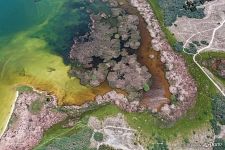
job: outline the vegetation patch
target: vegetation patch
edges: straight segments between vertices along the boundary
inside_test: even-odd
[[[202,52],[204,53],[200,53],[196,58],[199,63],[203,66],[207,68],[210,72],[214,74],[215,78],[215,79],[219,81],[225,85],[225,73],[222,72],[225,72],[225,53],[223,52]]]
[[[29,107],[29,111],[34,114],[36,114],[40,112],[44,104],[43,103],[41,100],[37,99],[38,100],[33,101]]]
[[[152,0],[149,2],[154,1],[154,3],[158,3],[159,7],[160,6],[163,13],[164,18],[164,22],[166,26],[170,26],[176,21],[177,17],[188,16],[186,17],[193,18],[202,19],[205,15],[204,13],[204,9],[202,8],[198,8],[196,7],[202,4],[197,0],[196,0],[193,2],[189,1],[188,3],[187,0],[167,0],[165,3],[165,0]]]
[[[214,142],[213,149],[214,150],[224,150],[225,148],[225,140],[220,138],[216,138]]]
[[[100,132],[95,132],[94,135],[94,139],[99,142],[103,140],[103,134]]]
[[[55,125],[51,128],[45,133],[44,137],[39,145],[34,149],[37,150],[54,149],[58,149],[77,150],[90,150],[89,147],[90,143],[90,139],[92,135],[93,131],[81,122],[77,123],[74,127],[70,128],[67,128],[63,127],[63,126],[65,122],[62,122]]]
[[[146,92],[150,90],[149,86],[146,82],[144,85],[144,91]]]
[[[20,86],[15,89],[20,93],[29,91],[33,91],[33,88],[28,86]]]
[[[116,150],[112,147],[111,147],[108,145],[102,144],[104,145],[100,145],[98,150]]]
[[[44,149],[58,149],[75,150],[89,150],[90,140],[92,134],[92,130],[90,128],[86,127],[77,132],[77,133],[72,135],[68,137],[62,137],[55,140]]]
[[[148,148],[148,150],[169,150],[168,146],[166,142],[167,141],[159,137],[157,138],[156,139],[156,143],[151,146],[151,144]]]
[[[218,122],[223,125],[225,125],[225,97],[218,95],[216,97],[215,95],[212,99],[212,111],[213,115]]]

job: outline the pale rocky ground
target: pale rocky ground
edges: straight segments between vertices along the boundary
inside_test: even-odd
[[[206,16],[202,19],[188,18],[184,16],[182,17],[178,17],[177,19],[171,27],[169,27],[170,31],[176,35],[174,36],[178,39],[176,40],[183,42],[185,48],[188,48],[190,42],[191,44],[192,42],[193,41],[202,41],[202,40],[206,41],[211,45],[206,49],[211,50],[220,50],[225,51],[225,24],[220,27],[215,33],[215,36],[213,32],[219,25],[220,25],[224,22],[225,18],[225,1],[223,0],[215,0],[213,1],[207,2],[202,6],[200,6],[205,8],[204,12]],[[203,44],[200,45],[202,46],[198,46],[197,49],[199,50],[207,46]],[[213,36],[215,38],[212,40]]]
[[[103,134],[103,141],[99,142],[95,141],[92,135],[91,142],[91,147],[98,148],[101,144],[108,145],[116,149],[129,150],[144,150],[144,148],[140,145],[138,144],[137,139],[138,137],[135,136],[136,130],[133,129],[129,127],[125,120],[123,115],[121,114],[116,115],[118,116],[113,117],[109,117],[103,120],[102,121],[95,117],[90,117],[88,124],[88,126],[92,128],[94,131],[95,132],[99,132]],[[136,145],[133,143],[137,142],[137,144]]]
[[[29,150],[33,148],[41,139],[45,130],[49,128],[54,124],[58,123],[66,118],[66,114],[60,113],[56,111],[52,111],[52,109],[56,107],[56,102],[53,97],[52,99],[51,97],[50,101],[46,102],[46,94],[42,93],[32,92],[23,92],[18,96],[13,114],[12,113],[11,123],[9,123],[8,128],[0,139],[0,150]],[[36,101],[37,100],[38,100],[44,103],[39,112],[35,113],[31,112],[30,109],[32,102]]]
[[[188,135],[187,134],[188,143],[186,140],[186,144],[183,138],[178,138],[174,141],[172,141],[168,142],[168,146],[170,150],[211,150],[213,149],[213,145],[215,137],[213,130],[212,130],[210,125],[206,125],[200,129],[198,129],[194,131]]]

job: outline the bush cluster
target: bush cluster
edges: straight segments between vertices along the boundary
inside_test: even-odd
[[[165,3],[165,0],[158,0],[158,2],[161,8],[163,9],[164,13],[164,21],[166,26],[170,26],[176,21],[177,17],[188,16],[186,17],[193,18],[201,19],[205,16],[204,11],[204,9],[202,8],[198,8],[196,7],[203,4],[199,1],[201,0],[195,0],[194,5],[195,6],[188,6],[187,4],[187,0],[167,0]]]

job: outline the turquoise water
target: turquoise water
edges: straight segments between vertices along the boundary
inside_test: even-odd
[[[87,8],[92,7],[96,9],[96,11],[100,8],[105,8],[103,4],[90,6],[82,0],[40,0],[36,2],[33,0],[0,0],[0,135],[4,130],[11,114],[16,95],[16,87],[22,85],[29,85],[41,90],[45,90],[56,95],[58,99],[58,104],[76,104],[78,105],[94,98],[96,94],[101,94],[109,90],[107,87],[91,88],[80,85],[79,80],[68,76],[68,72],[70,68],[68,58],[69,52],[74,36],[81,35],[88,31],[89,16],[82,7]]]
[[[0,0],[0,36],[6,36],[11,34],[15,34],[15,33],[20,31],[25,30],[33,25],[42,23],[51,12],[51,10],[46,8],[50,7],[49,1],[44,0],[35,3],[34,0]]]

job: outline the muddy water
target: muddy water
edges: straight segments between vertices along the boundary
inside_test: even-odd
[[[164,65],[163,64],[160,60],[160,53],[156,51],[152,48],[151,41],[152,39],[147,29],[147,25],[145,21],[139,13],[136,8],[135,8],[131,6],[130,5],[128,1],[122,1],[125,3],[122,7],[130,14],[136,15],[139,16],[139,21],[140,19],[139,25],[139,29],[141,37],[141,45],[137,53],[139,63],[146,66],[151,74],[152,76],[152,81],[151,90],[148,92],[146,92],[142,101],[143,104],[148,106],[153,107],[151,108],[158,107],[157,108],[163,104],[168,103],[171,95],[169,91],[169,84],[166,78],[165,77]],[[159,97],[160,99],[157,104],[156,104],[157,102],[152,102],[155,100],[152,100]],[[154,58],[149,57],[151,54]],[[156,106],[150,106],[151,105],[155,105]]]

